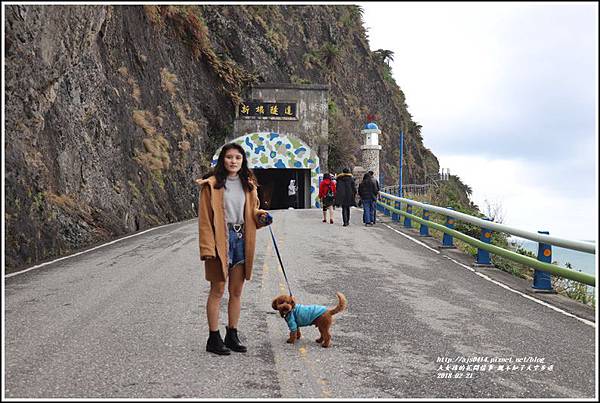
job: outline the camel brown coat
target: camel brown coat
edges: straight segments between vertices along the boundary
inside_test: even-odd
[[[226,222],[224,202],[224,188],[215,189],[216,178],[212,176],[206,179],[197,179],[196,183],[200,186],[198,209],[199,239],[200,258],[205,262],[205,276],[207,281],[225,281],[228,275],[228,239],[229,233]],[[255,186],[251,192],[245,191],[244,222],[245,257],[244,267],[246,280],[251,280],[256,240],[256,230],[263,226],[258,221],[258,215],[267,212],[259,209],[260,204]]]

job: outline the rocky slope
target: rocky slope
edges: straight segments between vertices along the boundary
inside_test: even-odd
[[[6,266],[9,271],[155,225],[192,218],[197,191],[192,181],[207,169],[212,154],[232,132],[235,106],[253,83],[267,82],[328,84],[331,88],[329,169],[337,171],[360,161],[360,130],[368,114],[376,114],[382,132],[382,170],[386,178],[397,178],[398,154],[397,135],[402,127],[405,133],[405,183],[419,183],[439,169],[436,157],[423,146],[419,127],[406,110],[405,97],[392,78],[384,60],[370,49],[358,7],[343,5],[217,6],[89,6],[11,5],[6,7],[5,50],[5,157],[5,246]]]

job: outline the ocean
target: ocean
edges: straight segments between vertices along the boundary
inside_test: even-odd
[[[597,278],[597,270],[595,256],[596,255],[583,252],[562,248],[556,246],[552,246],[552,262],[557,262],[559,266],[566,267],[566,263],[570,263],[573,270],[579,271],[596,276]],[[537,242],[525,239],[511,237],[510,242],[514,241],[525,249],[534,253],[537,255],[538,249],[538,244]]]

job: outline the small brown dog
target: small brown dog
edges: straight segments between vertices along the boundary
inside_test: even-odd
[[[334,320],[332,316],[342,311],[347,308],[347,299],[342,293],[338,292],[336,294],[339,300],[338,304],[335,308],[329,309],[321,305],[302,305],[296,303],[295,297],[288,295],[280,295],[273,300],[272,305],[273,309],[279,311],[280,314],[286,321],[290,330],[290,334],[287,342],[292,344],[301,337],[300,327],[305,326],[314,325],[319,328],[320,336],[315,342],[322,343],[322,347],[329,347],[331,340],[330,328]]]

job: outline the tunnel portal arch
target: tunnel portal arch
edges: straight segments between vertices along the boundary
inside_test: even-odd
[[[272,132],[254,132],[235,138],[231,142],[240,144],[245,151],[249,166],[257,175],[261,175],[261,169],[270,170],[296,170],[296,172],[307,172],[302,177],[302,183],[299,183],[299,190],[304,190],[300,196],[304,198],[302,206],[309,207],[318,207],[317,201],[320,169],[317,153],[303,141],[291,135]],[[210,166],[215,166],[223,145],[214,154]],[[287,184],[285,189],[287,193]]]

